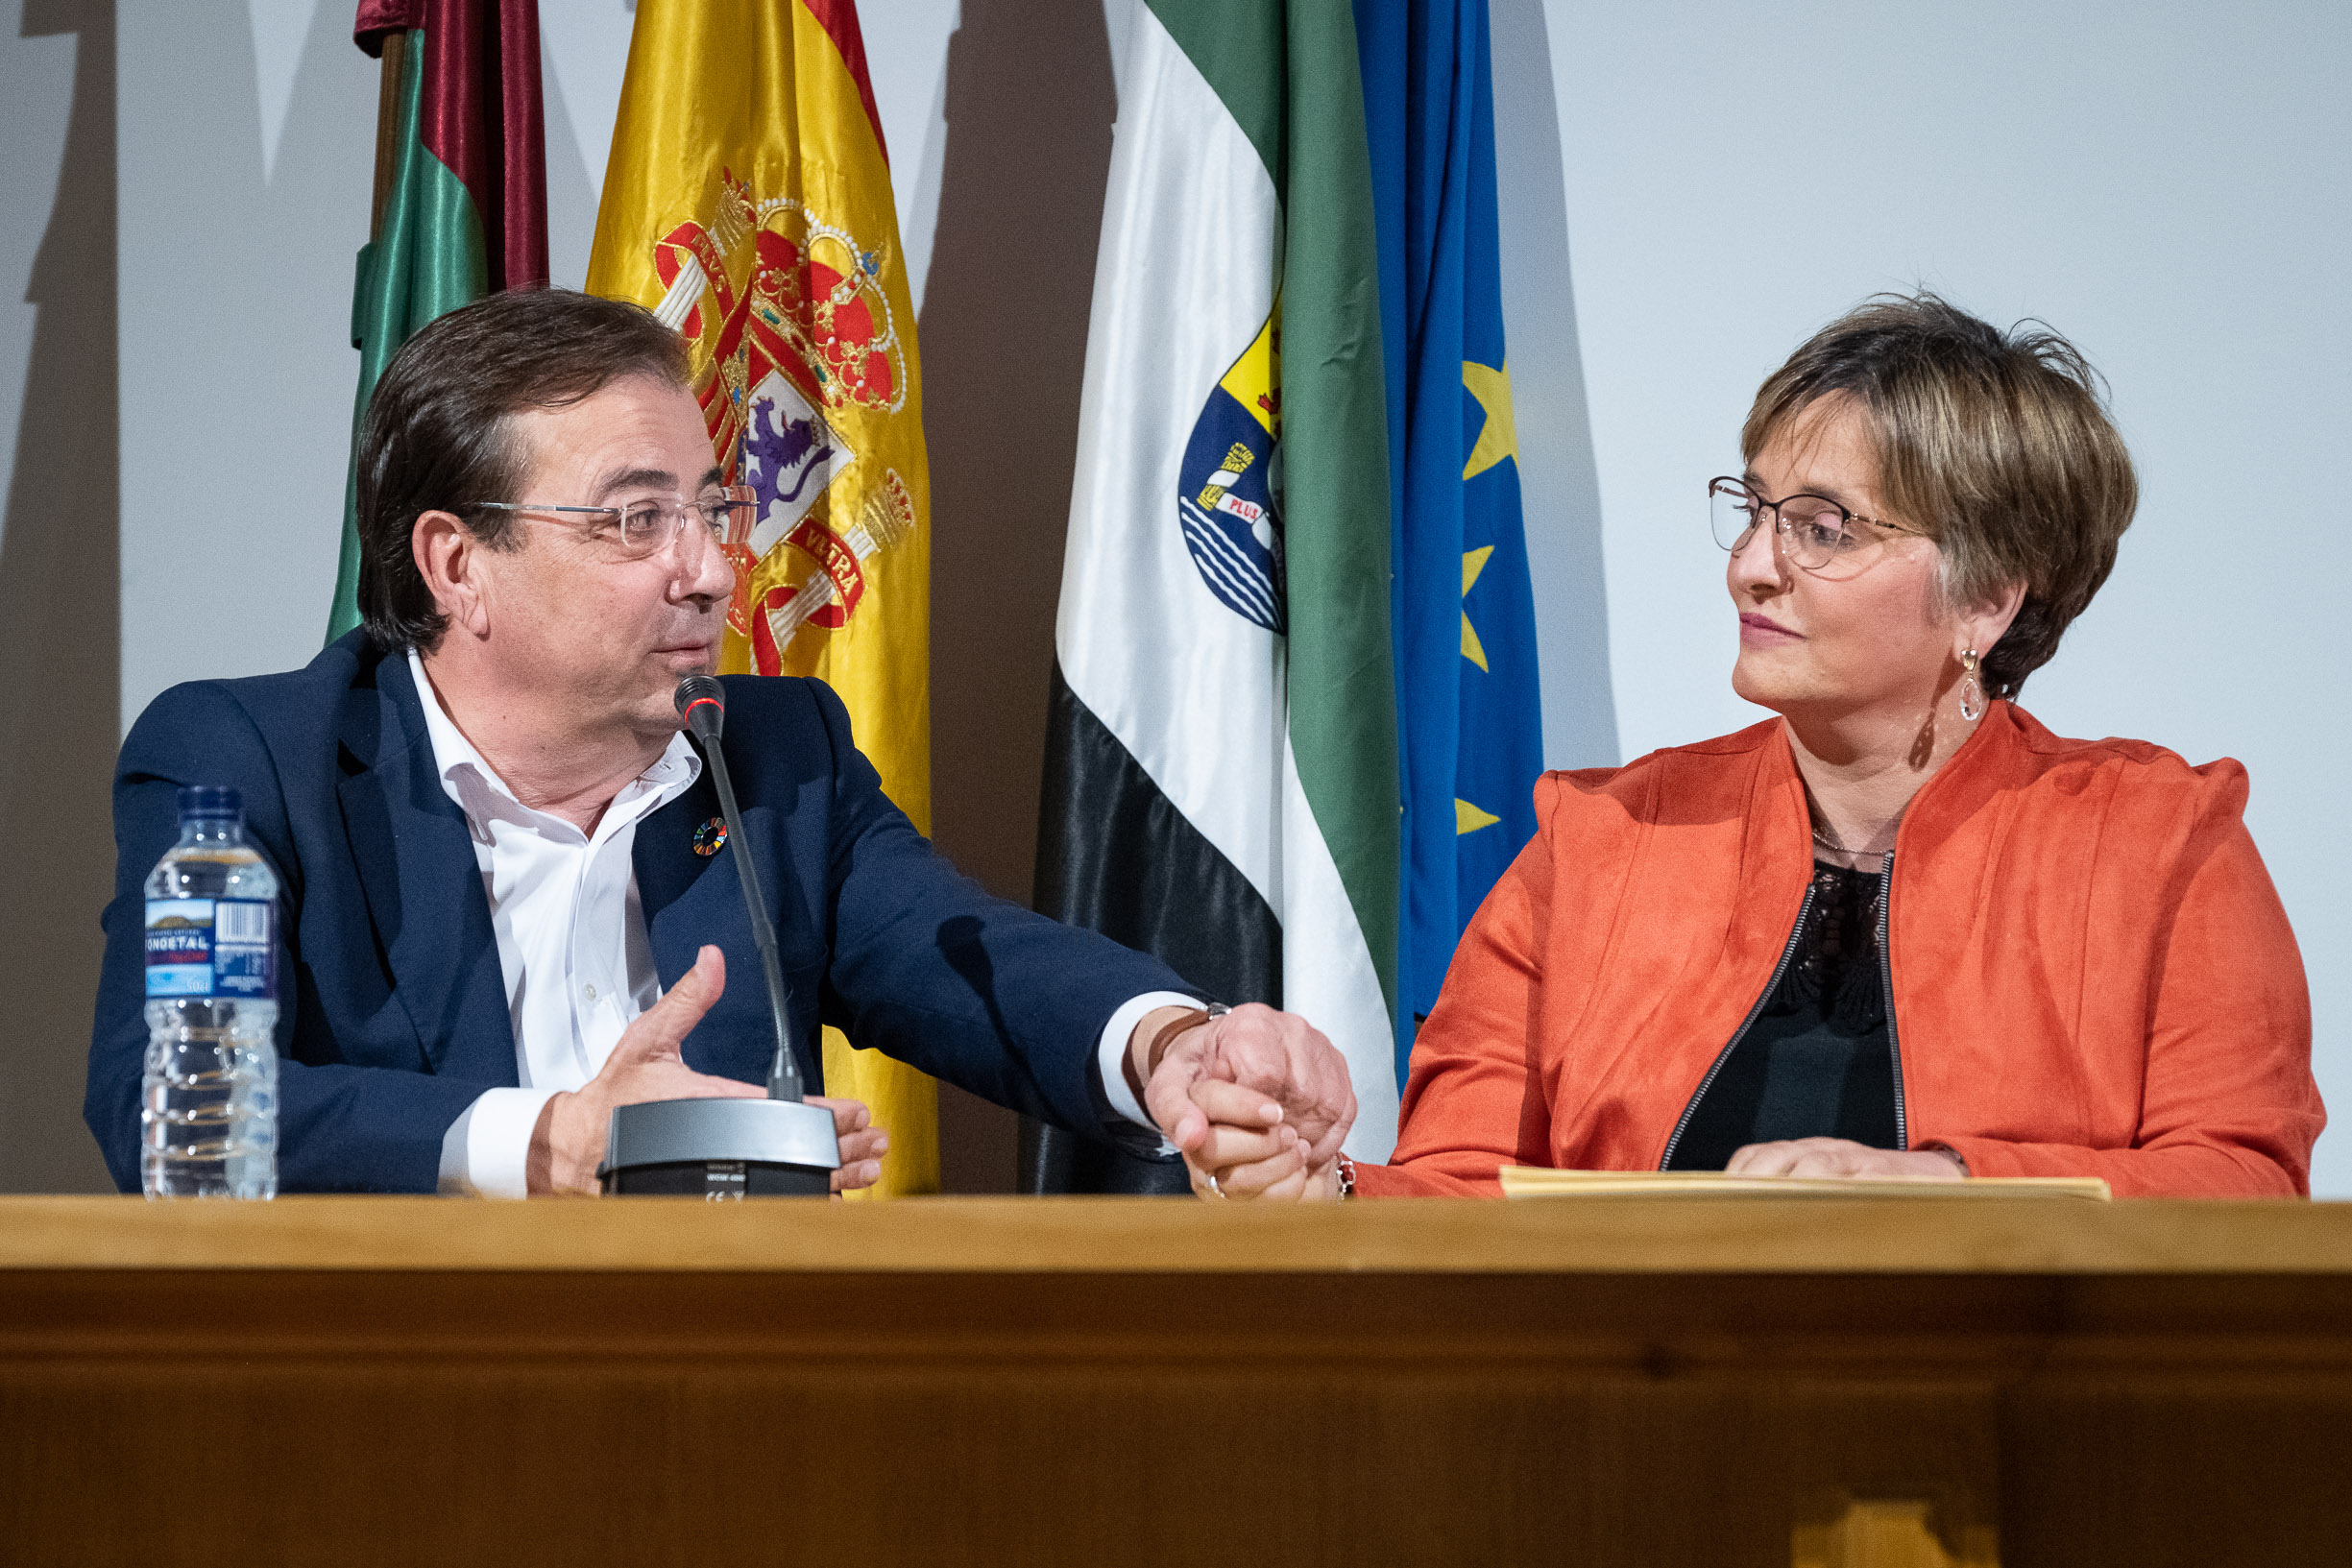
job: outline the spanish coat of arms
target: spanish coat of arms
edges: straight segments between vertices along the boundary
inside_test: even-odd
[[[896,413],[905,406],[909,380],[906,349],[882,284],[880,257],[846,231],[812,216],[797,197],[757,198],[747,183],[723,171],[717,211],[710,223],[681,223],[655,244],[655,268],[666,292],[654,313],[691,344],[696,394],[722,468],[740,499],[725,545],[738,579],[728,626],[748,639],[758,672],[777,675],[803,629],[845,626],[866,594],[868,564],[916,527],[915,503],[900,474],[889,467],[842,485],[861,458],[841,430],[843,411]],[[846,517],[836,491],[855,489],[855,515]]]

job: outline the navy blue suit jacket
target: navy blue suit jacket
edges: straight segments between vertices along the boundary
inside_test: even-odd
[[[517,1056],[491,913],[464,815],[443,788],[405,654],[381,655],[354,632],[296,673],[179,686],[154,701],[124,742],[113,789],[118,865],[96,1013],[85,1114],[119,1186],[135,1191],[143,1049],[143,880],[177,837],[176,789],[188,784],[229,784],[242,791],[248,837],[281,877],[279,1175],[285,1191],[434,1191],[445,1131],[486,1088],[518,1084]],[[1081,1132],[1126,1136],[1103,1096],[1095,1049],[1113,1011],[1144,991],[1191,989],[1158,961],[990,897],[955,872],[885,797],[837,697],[815,680],[729,676],[725,749],[794,1001],[793,1024],[805,1082],[821,1082],[820,1023],[991,1100]],[[730,983],[683,1048],[692,1069],[764,1084],[772,1049],[768,1004],[732,853],[694,854],[692,834],[719,811],[707,770],[695,786],[637,825],[633,865],[661,982],[672,986],[707,942],[724,950]]]

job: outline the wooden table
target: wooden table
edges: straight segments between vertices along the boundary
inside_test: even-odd
[[[2352,1560],[2352,1205],[1604,1199],[1518,1204],[1402,1201],[1288,1211],[1150,1200],[932,1199],[886,1205],[291,1198],[265,1205],[0,1198],[0,1560],[11,1563],[1245,1564],[1548,1563],[1677,1565],[2334,1563]]]

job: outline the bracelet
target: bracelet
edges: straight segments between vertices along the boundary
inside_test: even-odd
[[[1345,1201],[1353,1195],[1356,1185],[1356,1166],[1352,1159],[1343,1151],[1336,1156],[1336,1166],[1339,1180],[1338,1200]]]

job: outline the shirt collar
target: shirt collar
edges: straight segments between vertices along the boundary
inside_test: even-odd
[[[521,817],[535,825],[570,824],[522,804],[450,718],[414,646],[408,648],[407,657],[444,791],[460,806],[475,837],[486,841],[491,819]],[[682,731],[672,736],[663,754],[617,795],[598,829],[632,821],[685,792],[699,777],[703,761]]]

